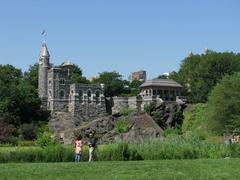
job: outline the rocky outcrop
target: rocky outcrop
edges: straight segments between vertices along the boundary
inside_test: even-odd
[[[65,138],[65,136],[63,132],[69,129],[74,129],[74,117],[72,117],[71,113],[67,112],[55,112],[53,113],[52,113],[48,124],[50,129],[53,130],[55,138],[60,141],[63,142]]]
[[[183,112],[187,105],[185,104],[179,104],[175,102],[176,103],[174,103],[165,102],[160,105],[156,105],[155,109],[152,113],[151,111],[151,116],[158,114],[164,119],[164,123],[161,125],[163,129],[167,128],[176,127],[177,125],[181,125],[183,120]]]
[[[129,116],[129,131],[125,133],[119,133],[116,128],[111,131],[110,131],[103,136],[100,140],[100,143],[107,143],[116,141],[135,142],[150,138],[155,138],[159,137],[162,132],[163,131],[147,113],[139,113],[137,114],[136,114]],[[118,120],[114,121],[117,122]],[[122,118],[118,119],[121,120],[121,119]]]
[[[78,134],[82,134],[85,138],[89,132],[92,131],[96,132],[96,135],[101,136],[112,130],[114,127],[114,122],[113,124],[114,119],[110,116],[101,117],[91,121],[86,122],[82,122],[81,125],[77,124],[78,120],[75,116],[74,118],[71,113],[63,112],[56,112],[52,114],[50,119],[49,124],[50,129],[52,129],[54,133],[54,137],[61,142],[65,144],[72,144],[75,138]]]
[[[58,112],[53,114],[49,122],[49,126],[54,132],[55,137],[65,144],[72,144],[74,140],[77,135],[81,134],[86,141],[88,133],[91,131],[95,132],[95,136],[100,144],[104,143],[115,142],[121,140],[121,141],[130,142],[139,141],[143,139],[150,138],[154,138],[159,137],[163,130],[162,130],[148,114],[143,112],[139,113],[135,112],[128,116],[122,116],[118,117],[110,116],[100,117],[94,120],[87,122],[83,122],[80,126],[76,126],[74,117],[69,113],[62,113]],[[127,117],[128,121],[129,131],[125,133],[119,133],[116,127],[116,123]]]

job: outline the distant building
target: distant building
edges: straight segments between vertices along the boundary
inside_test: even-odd
[[[129,75],[129,79],[130,81],[137,80],[142,81],[146,81],[146,71],[145,70],[141,70],[136,72],[131,73],[130,77]]]
[[[99,76],[94,76],[87,79],[91,82],[93,82],[99,78]]]

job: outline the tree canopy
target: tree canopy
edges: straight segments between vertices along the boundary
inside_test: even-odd
[[[240,104],[240,72],[239,72],[232,75],[226,75],[214,88],[209,97],[209,102],[207,110],[207,115],[209,123],[209,127],[214,131],[219,134],[223,133],[223,130],[229,131],[236,130],[240,130],[240,108],[239,110]]]
[[[78,65],[74,64],[73,63],[71,67],[69,67],[71,72],[71,83],[80,83],[89,84],[90,82],[87,78],[83,76],[82,70]],[[63,68],[67,69],[68,67],[61,66],[61,68],[65,69]]]
[[[211,90],[222,77],[228,74],[232,74],[236,72],[240,71],[240,55],[238,54],[226,52],[220,53],[212,51],[208,51],[207,54],[196,55],[192,55],[188,57],[183,60],[178,73],[173,73],[170,78],[175,80],[184,86],[185,92],[189,97],[190,101],[195,103],[200,102],[207,102],[207,98]]]
[[[121,75],[115,71],[109,72],[105,71],[105,72],[100,73],[98,78],[97,78],[92,82],[95,83],[100,83],[104,84],[104,92],[105,96],[110,97],[120,95],[122,93],[124,93],[124,83],[122,79],[122,75]]]
[[[32,75],[30,76],[31,73],[26,73],[26,76],[23,76],[21,70],[14,67],[10,65],[0,65],[0,113],[9,119],[11,123],[18,125],[22,123],[28,123],[33,121],[33,119],[37,120],[39,116],[40,106],[41,103],[38,97],[37,90],[35,86],[36,83],[35,80],[29,80]]]

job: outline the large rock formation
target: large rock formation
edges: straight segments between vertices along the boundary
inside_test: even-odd
[[[89,132],[94,130],[95,136],[98,140],[98,143],[107,143],[121,140],[123,141],[130,142],[137,141],[148,138],[155,138],[161,135],[162,130],[148,114],[143,112],[139,113],[135,112],[128,116],[127,117],[128,121],[129,131],[124,133],[119,133],[116,127],[116,123],[126,117],[126,116],[115,117],[110,115],[109,116],[101,117],[91,121],[82,123],[79,127],[76,124],[77,120],[72,117],[70,113],[56,113],[52,114],[51,120],[49,122],[49,126],[54,132],[55,137],[61,141],[65,144],[70,144],[74,142],[75,137],[79,134],[83,135],[84,139],[86,139]]]
[[[146,113],[142,112],[142,113],[129,116],[129,131],[124,133],[119,133],[116,128],[106,134],[100,139],[100,143],[107,143],[117,141],[133,142],[137,142],[142,140],[145,139],[156,138],[160,136],[160,135],[163,131],[150,116]],[[117,120],[116,121],[116,122],[120,120],[121,120],[121,118]]]

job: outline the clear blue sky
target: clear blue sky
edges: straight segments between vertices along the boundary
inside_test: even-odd
[[[0,64],[11,64],[25,71],[32,65],[38,61],[38,57],[41,44],[41,31],[46,28],[46,40],[51,56],[51,62],[57,65],[61,64],[64,60],[69,60],[75,63],[81,67],[85,76],[90,77],[98,74],[99,72],[116,70],[126,78],[130,72],[142,69],[147,70],[148,78],[153,78],[162,73],[175,70],[177,71],[181,62],[187,55],[190,50],[194,53],[202,53],[205,47],[217,51],[227,51],[240,52],[240,1],[236,0],[74,0],[2,0],[0,3]]]

